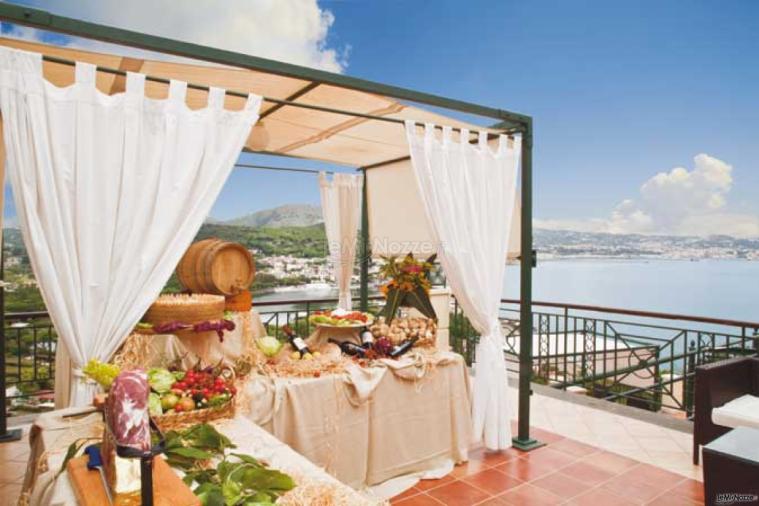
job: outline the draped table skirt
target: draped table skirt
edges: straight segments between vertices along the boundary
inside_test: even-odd
[[[244,387],[250,406],[246,416],[341,481],[358,490],[366,490],[377,496],[387,498],[413,486],[420,477],[440,477],[450,471],[455,463],[466,461],[471,438],[470,395],[469,375],[462,356],[448,352],[439,352],[423,360],[417,355],[397,361],[383,360],[378,366],[367,368],[351,365],[346,373],[315,378],[275,378],[256,376],[249,379]]]

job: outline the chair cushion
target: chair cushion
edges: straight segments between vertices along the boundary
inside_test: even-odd
[[[719,425],[733,428],[740,427],[750,427],[759,428],[759,397],[748,394],[747,394],[732,400],[722,406],[712,410],[712,423]]]

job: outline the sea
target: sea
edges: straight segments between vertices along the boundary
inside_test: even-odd
[[[533,300],[540,301],[581,304],[724,319],[759,322],[759,261],[716,259],[694,261],[682,260],[612,259],[561,259],[540,262],[533,272]],[[256,302],[280,300],[286,303],[276,309],[296,309],[297,305],[285,302],[309,298],[325,298],[336,297],[336,291],[325,285],[312,288],[295,289],[256,296]],[[505,271],[503,297],[517,299],[519,295],[519,266],[510,264]]]

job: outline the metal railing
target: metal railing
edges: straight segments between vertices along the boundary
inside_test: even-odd
[[[574,391],[611,401],[655,411],[666,410],[690,418],[693,411],[694,378],[696,366],[735,356],[755,354],[759,351],[759,323],[583,305],[543,302],[533,302],[532,380],[561,389]],[[518,371],[519,333],[519,300],[502,299],[501,318],[506,340],[504,350],[509,370]],[[452,348],[464,355],[469,363],[474,360],[475,346],[479,336],[464,317],[458,305],[454,303],[450,327]]]
[[[5,344],[6,398],[10,401],[11,409],[17,408],[28,411],[52,408],[54,382],[55,374],[54,370],[57,335],[46,311],[5,313]]]
[[[695,366],[738,355],[756,354],[759,349],[759,323],[563,303],[533,302],[532,381],[654,411],[669,410],[690,418],[693,410],[693,383]],[[5,314],[6,351],[6,386],[16,388],[8,396],[12,403],[28,397],[47,398],[53,393],[56,333],[45,312]],[[255,302],[255,306],[268,333],[279,337],[283,324],[290,324],[300,335],[308,335],[313,330],[308,318],[314,311],[335,308],[336,298]],[[463,355],[470,366],[474,361],[479,336],[454,299],[449,316],[449,341],[453,350]],[[519,300],[502,299],[500,314],[505,337],[504,353],[509,371],[519,371]],[[370,310],[379,309],[382,296],[370,297]]]

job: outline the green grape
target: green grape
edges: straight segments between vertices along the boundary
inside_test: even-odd
[[[108,390],[116,377],[120,374],[120,369],[117,365],[100,362],[98,359],[91,359],[82,370],[82,371],[86,376],[100,384],[104,389]]]

